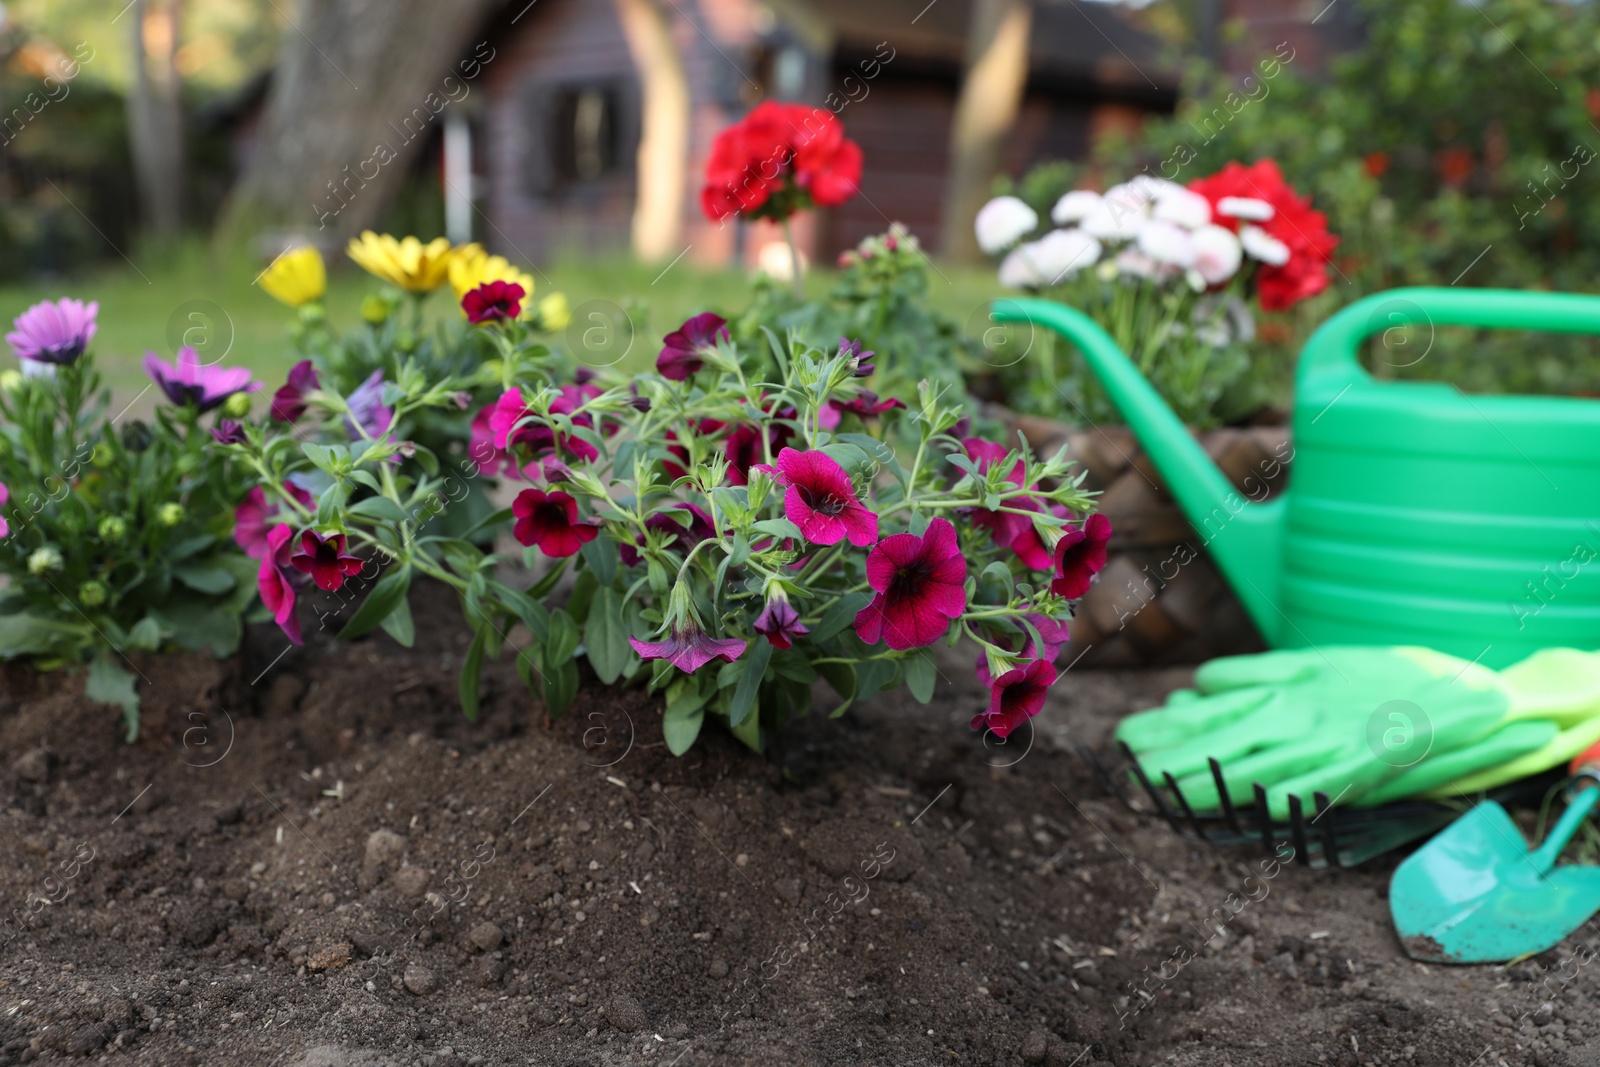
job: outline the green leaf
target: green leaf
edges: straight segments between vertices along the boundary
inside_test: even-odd
[[[502,603],[509,607],[532,633],[537,640],[542,641],[547,638],[549,623],[549,613],[539,601],[528,595],[497,582],[491,581],[489,587]]]
[[[215,538],[207,534],[202,534],[183,539],[166,547],[164,555],[169,562],[177,562],[190,557],[215,543]]]
[[[380,623],[381,628],[403,647],[408,648],[413,647],[415,638],[414,624],[408,601],[403,597],[396,607]]]
[[[378,582],[338,636],[342,639],[351,639],[362,635],[379,625],[405,601],[412,577],[410,565],[402,565],[400,569],[386,576]]]
[[[917,651],[904,660],[907,687],[918,702],[925,705],[931,701],[934,692],[938,674],[931,654],[925,650]]]
[[[350,506],[347,510],[351,515],[392,523],[406,523],[410,518],[402,507],[383,495],[365,498]]]
[[[76,627],[40,617],[23,614],[0,616],[0,657],[8,658],[27,655],[42,655],[60,651],[71,646],[82,635]]]
[[[757,532],[769,534],[776,537],[790,539],[803,540],[803,535],[798,526],[788,519],[780,517],[763,520],[752,525],[752,529]]]
[[[597,592],[590,606],[585,633],[585,641],[588,660],[601,682],[608,685],[615,683],[626,665],[630,651],[620,598],[613,588],[605,587]]]
[[[697,691],[692,698],[675,702],[669,700],[663,716],[663,735],[670,752],[677,757],[686,753],[696,740],[703,724],[706,696]]]
[[[236,582],[233,574],[222,568],[197,565],[175,567],[172,572],[178,580],[190,588],[202,593],[217,595],[223,594],[234,588]]]
[[[754,647],[743,657],[745,667],[741,675],[730,706],[730,724],[736,730],[756,707],[760,686],[765,676],[768,664],[772,656],[773,646],[767,641],[757,636],[753,643]]]
[[[762,750],[760,714],[747,713],[742,722],[730,723],[730,728],[734,735],[751,749],[759,754]],[[756,710],[753,703],[752,711]]]
[[[823,446],[821,451],[832,458],[853,477],[866,477],[871,475],[875,466],[872,457],[857,445],[840,442]]]
[[[374,476],[368,471],[357,469],[349,472],[348,477],[360,485],[379,495],[383,492],[382,486]]]
[[[462,706],[468,720],[475,722],[479,712],[479,700],[480,676],[490,629],[486,626],[477,629],[474,639],[464,660],[459,680],[459,694]]]
[[[579,644],[579,632],[576,624],[565,610],[558,609],[550,613],[545,647],[546,653],[545,662],[553,666],[557,666],[572,659]]]
[[[616,546],[608,538],[598,537],[581,546],[580,555],[599,583],[604,586],[609,586],[614,583],[618,570],[619,558]]]
[[[139,728],[139,698],[135,689],[135,679],[133,674],[111,660],[109,652],[102,650],[90,663],[85,691],[88,698],[98,702],[115,705],[121,708],[126,726],[126,741],[130,743],[137,739]]]
[[[815,626],[811,628],[810,639],[814,642],[827,641],[841,632],[854,621],[855,616],[871,599],[869,595],[864,593],[852,593],[843,597],[829,608]]]
[[[901,669],[895,661],[880,659],[866,659],[855,664],[859,697],[867,697],[892,686],[894,679]]]
[[[841,703],[830,713],[830,717],[837,717],[849,708],[856,698],[858,687],[856,673],[853,665],[845,663],[826,663],[816,665],[817,670],[841,698]]]
[[[156,619],[150,616],[146,616],[133,626],[127,634],[126,646],[141,651],[157,651],[160,646],[162,633],[161,627]]]
[[[579,676],[575,662],[570,657],[554,665],[547,664],[544,673],[544,698],[547,709],[552,716],[560,717],[570,708],[574,701],[578,690]]]
[[[838,440],[855,445],[877,462],[881,464],[887,464],[893,460],[894,456],[892,449],[884,442],[866,434],[858,433],[847,433],[838,435]]]
[[[1003,604],[1009,601],[1014,587],[1014,579],[1009,565],[998,560],[989,564],[980,575],[977,582],[981,602]]]

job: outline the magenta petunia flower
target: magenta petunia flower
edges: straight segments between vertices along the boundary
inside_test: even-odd
[[[530,488],[520,492],[513,502],[512,509],[516,518],[513,535],[521,545],[537,547],[547,555],[556,558],[568,557],[577,553],[582,545],[595,539],[599,531],[594,521],[579,522],[576,498],[563,491],[552,491]]]
[[[222,419],[212,428],[211,433],[215,440],[224,445],[244,444],[248,439],[243,427],[239,422],[227,419]]]
[[[348,435],[353,442],[365,436],[375,440],[380,439],[391,427],[393,420],[393,409],[381,403],[385,383],[381,369],[375,371],[345,399],[350,413],[344,422]]]
[[[1059,677],[1053,663],[1038,659],[1023,667],[1013,669],[992,680],[988,678],[986,669],[980,670],[979,675],[991,688],[991,702],[986,710],[973,718],[970,725],[973,729],[985,728],[1002,739],[1042,710],[1049,689]]]
[[[830,400],[829,404],[833,406],[840,412],[852,413],[864,419],[878,416],[887,411],[906,408],[905,402],[895,398],[882,399],[872,390],[862,390],[859,395],[847,401]]]
[[[935,518],[921,537],[908,533],[890,536],[874,546],[867,559],[867,579],[877,596],[855,616],[855,630],[862,641],[870,645],[884,640],[891,649],[902,650],[932,644],[948,630],[950,621],[966,611],[966,567],[953,525],[945,518]]]
[[[1071,620],[1063,621],[1054,620],[1035,613],[1030,613],[1026,617],[1038,631],[1043,643],[1042,647],[1036,648],[1032,636],[1027,636],[1020,654],[1023,658],[1030,659],[1036,658],[1053,663],[1059,654],[1059,650],[1071,641]]]
[[[873,351],[863,351],[862,341],[841,337],[839,341],[838,354],[852,359],[855,363],[854,373],[856,377],[868,377],[873,373],[875,368],[869,361],[877,354]]]
[[[1052,552],[1045,544],[1033,522],[1024,516],[1016,516],[1024,520],[1024,528],[1014,537],[1009,546],[1023,564],[1030,569],[1045,572],[1053,571],[1054,557]],[[1014,498],[1013,505],[1037,510],[1038,503],[1032,499]],[[1051,505],[1048,512],[1058,518],[1065,518],[1068,513],[1063,505]]]
[[[790,648],[794,639],[809,634],[809,629],[801,623],[799,614],[781,592],[774,591],[768,598],[763,610],[754,623],[755,631],[765,636],[774,647],[781,650]]]
[[[54,301],[44,301],[30,307],[14,320],[14,330],[6,335],[5,339],[19,359],[50,364],[71,364],[79,358],[97,331],[97,302],[84,303],[69,297]]]
[[[665,543],[672,549],[684,552],[703,541],[716,535],[710,515],[699,506],[689,503],[680,502],[670,505],[666,510],[656,512],[647,518],[645,524],[648,529],[659,530],[670,533],[672,537]],[[619,554],[625,566],[637,566],[641,561],[642,557],[638,549],[646,543],[643,534],[636,536],[634,545],[623,544],[619,546]],[[690,514],[690,521],[687,526],[671,516],[667,511],[681,511]]]
[[[658,356],[657,369],[662,376],[675,381],[683,381],[703,368],[706,350],[714,350],[718,341],[728,341],[730,336],[726,326],[726,320],[713,313],[707,312],[691,317],[677,330],[665,336],[663,348]]]
[[[600,455],[593,444],[573,434],[559,433],[528,407],[520,390],[512,389],[504,392],[489,412],[488,423],[493,445],[498,449],[507,451],[516,446],[528,448],[537,457],[553,450],[563,456],[591,462]],[[587,401],[600,394],[598,387],[586,384],[560,387],[560,395],[550,405],[551,414],[569,415],[574,426],[593,427],[593,419],[586,413],[573,414]]]
[[[346,536],[341,533],[320,534],[312,530],[306,530],[301,534],[298,551],[291,556],[289,562],[297,570],[310,576],[320,590],[333,591],[341,588],[346,577],[359,573],[366,561],[346,552]]]
[[[236,508],[234,538],[249,557],[260,559],[266,557],[271,550],[269,543],[269,532],[285,518],[292,518],[276,500],[269,504],[263,487],[257,486],[251,490]],[[308,509],[314,507],[314,500],[310,493],[293,483],[287,483],[287,488],[297,501]]]
[[[7,487],[4,483],[0,483],[0,507],[2,507],[9,501],[9,491]],[[10,532],[8,522],[0,515],[0,539],[8,537]]]
[[[1080,598],[1087,593],[1094,575],[1103,569],[1107,561],[1107,543],[1112,535],[1111,523],[1104,515],[1097,513],[1089,516],[1082,528],[1069,531],[1057,542],[1054,557],[1056,575],[1050,589],[1057,595],[1072,599]]]
[[[720,660],[731,663],[744,653],[748,645],[748,641],[737,639],[717,639],[709,637],[699,626],[691,622],[680,629],[671,630],[663,640],[650,642],[629,636],[629,644],[643,660],[665,660],[687,673],[692,673],[713,660]]]
[[[523,286],[515,282],[495,280],[486,282],[468,292],[462,297],[461,305],[469,321],[474,325],[514,320],[520,316],[522,309],[521,302],[527,294]]]
[[[221,405],[236,393],[252,393],[262,388],[262,383],[251,380],[251,372],[244,368],[225,368],[213,365],[202,365],[194,348],[185,345],[177,354],[174,364],[166,363],[149,351],[143,361],[144,370],[173,404],[180,406],[194,405],[202,414]]]
[[[848,475],[836,461],[820,451],[803,452],[784,447],[777,459],[778,482],[786,486],[784,505],[786,517],[798,527],[808,542],[822,546],[835,544],[844,539],[861,548],[874,543],[878,534],[878,516],[859,503]]]
[[[1018,540],[1032,530],[1032,522],[1027,516],[1008,511],[973,508],[968,513],[972,525],[988,530],[994,543],[1001,548],[1014,548]],[[968,456],[980,472],[985,473],[995,464],[1003,461],[1009,450],[998,444],[973,437],[962,442]],[[1021,488],[1024,478],[1025,466],[1019,459],[1006,479]],[[1034,507],[1030,498],[1014,497],[1007,502],[1009,507]],[[1040,569],[1049,569],[1049,558]]]
[[[289,544],[294,534],[290,526],[281,524],[271,529],[266,538],[266,548],[258,574],[258,589],[262,602],[272,614],[274,620],[295,645],[303,644],[300,626],[295,614],[296,594],[290,578],[285,569],[288,564]]]
[[[303,360],[296,363],[288,373],[286,383],[275,392],[270,411],[270,417],[277,421],[293,423],[303,416],[307,408],[306,395],[320,387],[319,375],[310,360]]]

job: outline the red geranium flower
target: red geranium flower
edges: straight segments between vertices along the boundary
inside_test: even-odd
[[[820,451],[801,452],[791,448],[783,448],[777,459],[777,481],[787,487],[784,503],[786,517],[798,527],[807,541],[824,547],[848,539],[853,546],[866,547],[878,539],[878,516],[859,503],[848,475],[836,461]]]
[[[266,548],[258,573],[258,589],[262,602],[272,614],[274,620],[294,644],[303,644],[300,626],[295,614],[296,594],[285,568],[288,564],[288,545],[293,535],[292,527],[280,523],[266,535]]]
[[[1340,239],[1328,232],[1325,214],[1311,209],[1309,199],[1301,199],[1284,180],[1276,162],[1263,158],[1248,168],[1234,161],[1214,175],[1191,182],[1188,188],[1206,197],[1213,209],[1214,222],[1235,229],[1239,220],[1216,210],[1224,198],[1241,198],[1265,201],[1275,209],[1271,218],[1252,222],[1289,249],[1289,259],[1281,265],[1261,264],[1255,281],[1262,307],[1268,311],[1283,310],[1324,290],[1329,284],[1327,268]]]
[[[1057,542],[1055,553],[1056,576],[1052,582],[1051,592],[1070,599],[1082,597],[1089,589],[1093,576],[1104,568],[1107,558],[1107,544],[1112,534],[1111,524],[1105,516],[1097,513],[1089,516],[1082,528],[1069,531]]]
[[[644,660],[664,659],[687,673],[692,673],[716,658],[731,664],[748,648],[748,641],[736,639],[713,639],[697,626],[691,623],[669,632],[664,640],[649,642],[630,636],[629,643],[637,654]]]
[[[578,522],[577,501],[569,494],[560,490],[548,492],[540,489],[524,489],[513,501],[512,509],[516,519],[512,534],[521,545],[536,546],[547,555],[557,558],[569,557],[577,553],[583,544],[593,541],[599,531],[594,522]]]
[[[310,575],[317,587],[325,591],[337,590],[342,586],[346,577],[359,573],[365,561],[346,552],[346,535],[339,533],[319,534],[312,530],[306,530],[301,535],[299,544],[300,550],[291,556],[289,562],[296,570]]]
[[[764,101],[739,122],[722,130],[713,143],[701,196],[702,207],[707,217],[717,222],[735,214],[780,220],[811,205],[837,206],[858,192],[863,154],[857,144],[845,138],[842,125],[831,111],[811,106]]]
[[[497,322],[515,320],[522,312],[521,301],[527,295],[525,288],[518,283],[495,279],[484,283],[463,295],[461,303],[469,322],[475,325],[487,322]]]
[[[799,614],[782,592],[774,592],[767,600],[763,610],[754,623],[755,631],[765,636],[774,647],[781,650],[790,648],[794,639],[809,633],[809,629],[801,623]]]
[[[1041,711],[1049,688],[1058,679],[1058,672],[1052,663],[1038,659],[1024,667],[1013,669],[987,683],[991,685],[991,702],[986,710],[972,719],[970,726],[975,729],[985,727],[1003,740],[1015,729]],[[988,674],[985,670],[980,672],[980,678]]]
[[[275,392],[270,411],[271,418],[277,421],[293,423],[303,416],[307,408],[305,395],[321,386],[318,374],[310,360],[300,360],[288,372],[286,383]]]
[[[663,347],[657,359],[657,370],[662,376],[675,381],[683,381],[703,368],[707,350],[714,350],[718,342],[730,340],[725,319],[711,312],[705,312],[687,319],[678,329],[663,337]]]
[[[263,488],[257,485],[236,508],[234,539],[247,556],[259,559],[266,558],[272,550],[269,541],[269,532],[279,522],[284,510],[276,501],[269,505]],[[315,506],[310,493],[292,483],[286,483],[288,491],[301,504],[309,509]]]
[[[953,525],[945,518],[934,519],[921,537],[908,533],[889,536],[872,549],[867,561],[867,575],[870,586],[878,595],[855,618],[856,633],[864,643],[875,644],[882,640],[895,651],[929,645],[947,632],[950,620],[960,616],[966,609],[965,583],[967,572]]]

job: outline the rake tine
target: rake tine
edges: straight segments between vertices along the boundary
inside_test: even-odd
[[[1345,866],[1340,855],[1336,842],[1336,837],[1333,825],[1334,817],[1330,815],[1331,807],[1328,795],[1322,791],[1316,791],[1313,796],[1318,811],[1312,821],[1314,825],[1320,824],[1320,832],[1323,844],[1323,850],[1329,866],[1340,868]],[[1327,820],[1323,822],[1324,816],[1328,816]]]
[[[1206,843],[1212,843],[1201,823],[1186,798],[1182,793],[1175,778],[1170,771],[1163,771],[1164,779],[1200,840]]]
[[[1294,846],[1297,852],[1297,858],[1302,865],[1311,867],[1311,860],[1309,846],[1307,840],[1303,815],[1303,803],[1299,794],[1292,794],[1288,797],[1290,808],[1290,827]]]
[[[1244,833],[1237,813],[1232,803],[1226,787],[1218,760],[1208,757],[1208,764],[1219,795],[1224,817],[1233,833],[1242,837]]]
[[[1255,813],[1260,825],[1260,830],[1265,848],[1270,853],[1276,853],[1276,845],[1273,834],[1273,827],[1264,787],[1258,782],[1253,782],[1252,786],[1255,800]]]
[[[1182,832],[1180,823],[1176,815],[1168,805],[1157,789],[1153,786],[1140,765],[1124,742],[1121,746],[1132,762],[1132,769],[1137,779],[1152,799],[1156,806],[1158,811],[1174,830]]]
[[[1115,796],[1127,806],[1128,802],[1124,790],[1118,787],[1105,765],[1096,752],[1086,744],[1078,743],[1073,747],[1079,758],[1089,767],[1096,782],[1105,793]]]

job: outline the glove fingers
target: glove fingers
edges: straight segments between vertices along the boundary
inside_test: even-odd
[[[1515,713],[1532,718],[1552,719],[1567,727],[1600,712],[1600,658],[1593,653],[1570,649],[1545,649],[1500,672],[1501,681],[1510,692]]]
[[[1600,738],[1600,719],[1591,719],[1563,730],[1543,746],[1527,754],[1482,771],[1449,782],[1433,791],[1430,796],[1438,797],[1470,794],[1485,790],[1562,765],[1575,757]]]
[[[1148,774],[1157,775],[1167,771],[1178,779],[1197,774],[1209,774],[1208,759],[1215,758],[1226,768],[1256,752],[1278,748],[1306,733],[1304,727],[1296,724],[1296,716],[1286,713],[1277,699],[1269,699],[1260,708],[1244,717],[1183,742],[1140,753],[1139,759]]]
[[[1249,716],[1260,708],[1273,695],[1263,689],[1210,696],[1194,696],[1193,691],[1181,690],[1185,697],[1162,708],[1131,714],[1118,724],[1114,736],[1139,754],[1176,745],[1214,732]]]
[[[1363,795],[1357,801],[1358,806],[1372,806],[1422,794],[1447,785],[1457,779],[1495,768],[1542,748],[1554,740],[1560,731],[1554,722],[1536,720],[1511,723],[1484,738],[1454,750],[1429,756],[1416,765],[1404,769],[1400,775]]]

